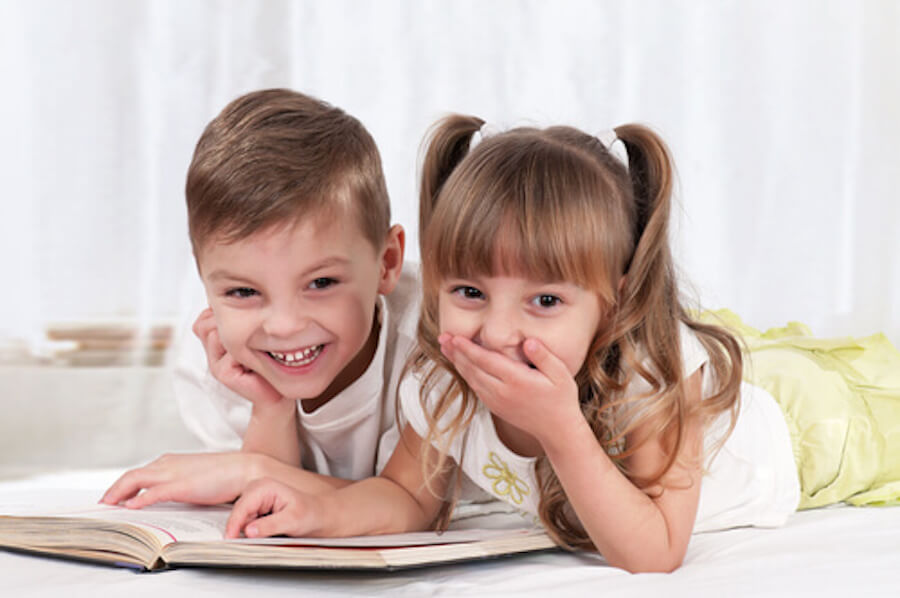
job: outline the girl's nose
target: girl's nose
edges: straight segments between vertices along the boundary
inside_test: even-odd
[[[524,339],[519,319],[513,310],[497,309],[491,309],[485,313],[479,336],[482,346],[492,350],[498,351],[518,346]]]

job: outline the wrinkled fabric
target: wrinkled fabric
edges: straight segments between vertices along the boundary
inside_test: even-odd
[[[745,362],[744,379],[770,392],[780,405],[790,432],[801,488],[800,510],[844,501],[856,505],[877,505],[900,504],[900,353],[882,333],[860,338],[816,339],[805,325],[793,321],[784,327],[761,332],[743,323],[737,315],[727,310],[703,313],[700,320],[726,326],[738,334],[745,344],[748,355]]]

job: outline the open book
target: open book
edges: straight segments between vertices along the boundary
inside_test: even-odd
[[[135,510],[96,504],[96,492],[69,491],[55,494],[56,502],[67,507],[41,508],[37,513],[26,497],[0,506],[0,547],[16,550],[80,559],[145,570],[155,570],[176,567],[248,567],[316,569],[390,570],[441,564],[553,549],[555,545],[548,536],[516,515],[487,512],[458,520],[453,528],[441,534],[431,532],[333,539],[309,538],[223,539],[224,528],[230,509],[226,507],[200,507],[171,503]]]

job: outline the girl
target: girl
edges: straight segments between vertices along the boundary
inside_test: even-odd
[[[680,301],[668,241],[672,167],[664,144],[652,131],[637,125],[621,126],[607,142],[569,127],[516,129],[480,139],[483,120],[454,115],[437,124],[426,150],[420,200],[420,233],[424,301],[418,327],[418,346],[399,391],[405,426],[402,440],[382,474],[327,495],[309,496],[267,480],[250,486],[234,507],[225,535],[358,535],[445,527],[457,497],[474,498],[473,485],[535,516],[561,545],[599,550],[610,564],[634,571],[671,571],[681,564],[692,532],[741,525],[778,525],[797,507],[800,492],[789,427],[770,393],[741,381],[742,359],[738,342],[724,328],[692,318]],[[617,137],[628,154],[625,162],[608,150]]]

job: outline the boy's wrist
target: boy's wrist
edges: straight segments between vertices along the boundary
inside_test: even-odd
[[[263,420],[280,419],[294,415],[297,408],[297,401],[284,398],[277,402],[253,402],[250,416],[255,419]]]
[[[243,452],[243,477],[245,486],[257,479],[267,477],[269,468],[267,466],[268,456],[259,453],[251,452]]]

